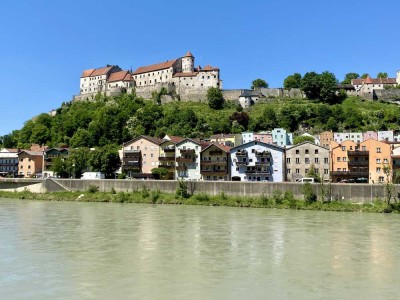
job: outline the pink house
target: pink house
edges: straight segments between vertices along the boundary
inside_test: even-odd
[[[367,131],[363,133],[363,141],[365,141],[369,139],[378,140],[378,133],[373,131]]]
[[[254,141],[260,141],[269,144],[273,144],[272,132],[260,132],[258,133],[254,133],[253,136],[254,137]]]

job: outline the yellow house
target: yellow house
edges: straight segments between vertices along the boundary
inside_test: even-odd
[[[210,140],[211,142],[225,145],[225,146],[234,147],[238,146],[242,144],[242,135],[240,134],[218,134],[210,136]]]
[[[386,182],[387,180],[391,181],[392,177],[390,173],[385,174],[385,170],[387,167],[390,172],[392,170],[391,147],[388,143],[382,141],[378,141],[373,139],[369,139],[361,143],[360,144],[360,151],[363,152],[363,151],[368,152],[369,164],[369,174],[368,178],[370,183],[379,183]]]
[[[201,167],[200,171],[202,180],[214,180],[229,181],[229,173],[230,159],[229,161],[230,153],[230,148],[231,147],[216,143],[212,143],[204,148],[201,153],[201,159],[200,163]]]

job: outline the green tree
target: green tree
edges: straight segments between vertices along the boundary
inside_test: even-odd
[[[360,78],[360,75],[357,73],[348,73],[345,75],[345,79],[340,83],[345,84],[351,84],[351,80]]]
[[[269,87],[269,85],[265,80],[261,79],[256,79],[252,81],[251,89],[252,89],[267,88]]]
[[[377,78],[383,78],[384,79],[388,78],[388,73],[384,72],[380,72],[377,74]]]
[[[302,77],[300,73],[295,73],[292,75],[290,75],[284,79],[284,84],[283,84],[285,89],[298,88],[302,87],[301,86],[301,81]]]
[[[70,140],[70,146],[74,148],[85,147],[93,147],[94,143],[93,139],[90,133],[85,129],[79,128],[74,134]]]
[[[315,165],[313,163],[310,167],[310,168],[307,174],[306,175],[307,177],[314,178],[315,183],[316,182],[320,182],[320,176],[316,171]]]
[[[51,140],[51,136],[49,128],[44,125],[43,125],[39,123],[35,124],[32,130],[32,133],[30,141],[32,143],[36,143],[41,145],[45,145],[47,142]]]
[[[69,176],[69,168],[68,163],[66,158],[58,157],[53,160],[53,166],[52,164],[51,170],[58,176],[62,178],[68,178]]]
[[[369,74],[367,73],[365,73],[361,75],[362,80],[363,79],[367,79],[365,78],[369,77]]]
[[[323,102],[332,104],[337,102],[337,98],[335,93],[336,93],[338,82],[334,74],[330,72],[326,71],[319,76],[320,86],[319,98],[323,101]]]
[[[308,142],[315,143],[315,139],[313,137],[309,136],[298,136],[294,138],[293,143],[295,145],[305,142]]]
[[[69,173],[74,178],[80,178],[83,173],[84,172],[89,170],[89,164],[90,150],[89,148],[85,148],[81,147],[83,148],[74,149],[70,150],[70,152],[67,160]]]
[[[89,158],[89,164],[92,170],[95,171],[104,173],[107,178],[113,178],[113,177],[118,169],[120,167],[121,163],[118,152],[118,146],[114,145],[105,145],[107,146],[97,148],[93,151],[91,151]]]
[[[210,108],[218,110],[223,108],[224,104],[224,100],[223,95],[220,89],[213,87],[212,87],[208,89],[207,94],[207,100]]]
[[[318,99],[320,95],[321,88],[320,77],[316,72],[307,72],[301,80],[301,88],[305,93],[308,99]]]
[[[151,171],[151,172],[156,179],[165,179],[166,175],[167,177],[168,171],[167,169],[163,167],[158,167],[160,168],[153,168]]]

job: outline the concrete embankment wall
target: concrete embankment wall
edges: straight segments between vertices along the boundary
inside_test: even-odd
[[[226,182],[218,181],[214,182],[200,181],[188,182],[188,189],[194,191],[194,193],[207,193],[213,195],[217,195],[223,192],[227,195],[248,196],[259,196],[263,194],[267,196],[272,196],[277,189],[283,193],[289,191],[293,193],[295,198],[300,199],[303,197],[302,183],[275,183],[253,182]],[[144,188],[152,190],[158,189],[165,192],[174,193],[177,187],[177,181],[135,180],[90,180],[68,179],[57,179],[57,182],[64,186],[71,191],[86,191],[91,185],[98,186],[99,191],[109,192],[113,189],[118,192],[122,191],[127,192]],[[385,189],[384,185],[357,184],[324,184],[323,186],[319,184],[312,184],[315,193],[320,197],[322,188],[329,195],[332,200],[343,200],[355,202],[372,202],[378,198],[385,199]],[[400,185],[396,185],[394,195],[396,198],[400,190]]]
[[[26,189],[35,192],[78,191],[87,191],[90,186],[97,186],[101,192],[109,192],[113,189],[117,192],[128,192],[145,188],[151,190],[158,190],[169,193],[175,193],[178,184],[177,181],[149,180],[92,180],[70,179],[55,179],[39,181],[28,181],[21,179],[15,179],[7,181],[0,181],[0,190],[15,191],[22,191]],[[259,196],[263,194],[269,197],[273,195],[275,191],[280,191],[284,193],[288,191],[292,192],[295,198],[299,199],[303,199],[303,185],[300,183],[276,183],[254,182],[192,181],[188,181],[188,190],[192,193],[207,193],[213,195],[217,195],[223,192],[227,195],[240,196]],[[354,202],[371,202],[377,199],[385,199],[385,186],[380,184],[373,185],[369,184],[311,184],[312,188],[317,196],[321,196],[321,190],[333,200],[342,200]],[[399,201],[400,189],[400,185],[395,185],[393,195]]]

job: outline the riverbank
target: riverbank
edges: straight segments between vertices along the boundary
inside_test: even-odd
[[[0,191],[0,198],[7,198],[33,200],[54,201],[104,202],[117,203],[136,203],[159,204],[194,205],[239,207],[262,208],[327,211],[352,212],[387,213],[400,213],[400,203],[388,204],[381,200],[377,200],[371,203],[363,203],[359,204],[346,201],[331,201],[327,202],[315,201],[307,201],[295,199],[292,193],[288,192],[285,193],[277,192],[271,197],[263,195],[256,197],[228,196],[223,193],[216,195],[212,195],[201,193],[190,196],[162,192],[158,190],[151,190],[145,189],[129,192],[100,192],[95,189],[82,192],[63,192],[33,193],[29,191],[13,192]]]

